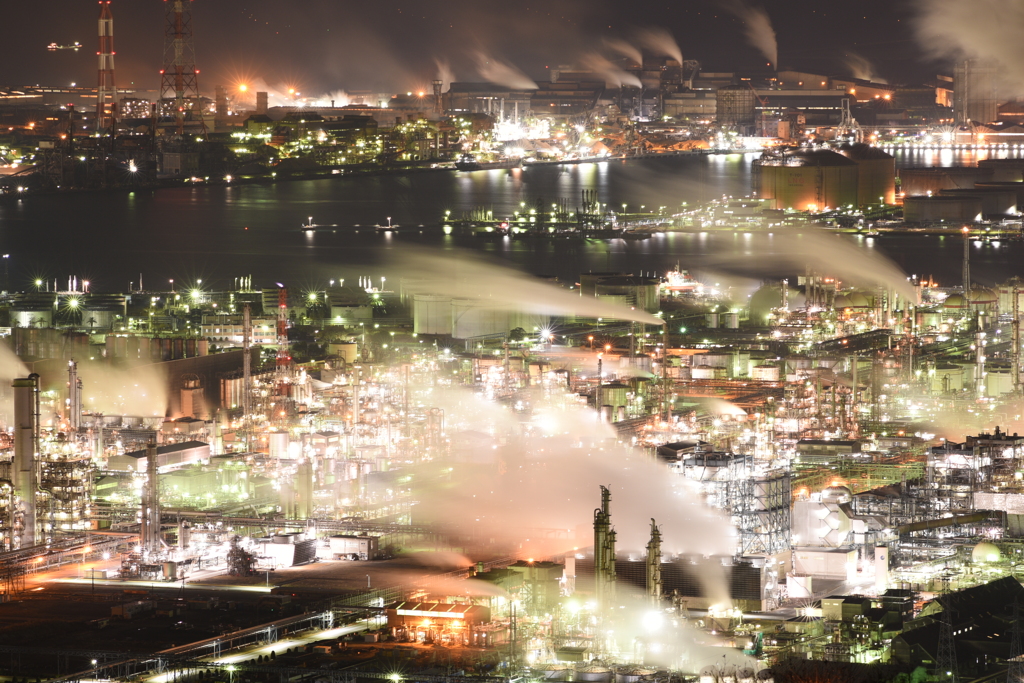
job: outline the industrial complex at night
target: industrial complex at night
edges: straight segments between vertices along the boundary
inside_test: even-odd
[[[164,41],[159,73],[121,78],[115,64],[115,18],[126,3],[99,1],[96,85],[0,85],[0,566],[0,679],[6,682],[477,683],[1024,683],[1024,399],[1021,322],[1024,311],[1024,117],[1016,63],[945,0],[921,3],[915,37],[941,63],[933,80],[883,78],[855,54],[843,70],[803,56],[765,9],[731,1],[717,10],[744,29],[732,40],[757,56],[744,68],[656,27],[595,35],[574,59],[549,63],[540,79],[495,54],[473,53],[463,79],[440,57],[421,75],[323,90],[199,71],[204,41],[227,40],[233,28],[194,22],[206,0],[155,0],[150,42]],[[86,44],[77,24],[37,52],[70,63]],[[292,28],[256,2],[231,17],[285,32]]]

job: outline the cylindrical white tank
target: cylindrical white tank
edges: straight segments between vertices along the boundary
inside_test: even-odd
[[[756,365],[751,370],[751,379],[761,381],[770,381],[777,382],[780,378],[780,370],[778,366],[770,365]]]
[[[413,314],[414,332],[418,334],[425,334],[448,335],[452,334],[452,298],[447,296],[422,294],[416,294],[413,298]]]
[[[269,445],[269,455],[273,458],[288,458],[289,435],[288,432],[271,432],[268,437]]]

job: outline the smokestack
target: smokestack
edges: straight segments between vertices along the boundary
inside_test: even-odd
[[[435,110],[439,115],[443,113],[442,97],[443,81],[438,79],[432,80]]]
[[[159,505],[158,474],[158,455],[156,443],[151,441],[146,448],[147,470],[147,480],[141,503],[142,507],[141,512],[140,541],[144,553],[152,553],[158,550],[161,544],[160,534],[161,524]]]
[[[594,557],[595,591],[599,612],[608,609],[614,601],[616,589],[615,543],[617,533],[611,528],[610,511],[610,492],[607,487],[601,485],[601,507],[594,512]]]
[[[36,465],[36,458],[38,450],[39,382],[39,375],[32,373],[28,378],[16,379],[12,383],[15,404],[14,423],[14,455],[12,478],[22,515],[17,547],[23,549],[37,544],[36,494],[38,483]]]
[[[663,589],[661,571],[661,537],[660,530],[652,517],[651,522],[651,538],[647,545],[647,554],[646,558],[647,578],[646,582],[647,594],[651,602],[656,605],[660,604]]]
[[[77,373],[77,364],[72,358],[68,365],[68,413],[69,429],[73,432],[79,432],[81,425],[82,403],[82,382]]]
[[[97,133],[109,127],[114,134],[114,104],[116,97],[113,39],[113,21],[110,9],[110,0],[100,0],[100,15],[98,25],[99,48],[98,55],[98,76],[97,99],[96,129]]]

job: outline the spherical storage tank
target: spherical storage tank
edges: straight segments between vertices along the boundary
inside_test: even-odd
[[[1001,550],[995,545],[988,542],[980,542],[974,548],[972,552],[972,561],[975,563],[981,563],[998,562],[1001,557]]]
[[[857,162],[833,151],[813,149],[760,159],[760,197],[773,200],[776,209],[817,210],[858,204],[858,190],[859,170]]]

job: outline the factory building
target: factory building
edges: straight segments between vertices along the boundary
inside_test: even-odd
[[[985,124],[997,120],[998,116],[999,95],[997,82],[999,74],[998,64],[982,59],[964,59],[956,63],[954,69],[953,100],[954,118],[958,125]]]

